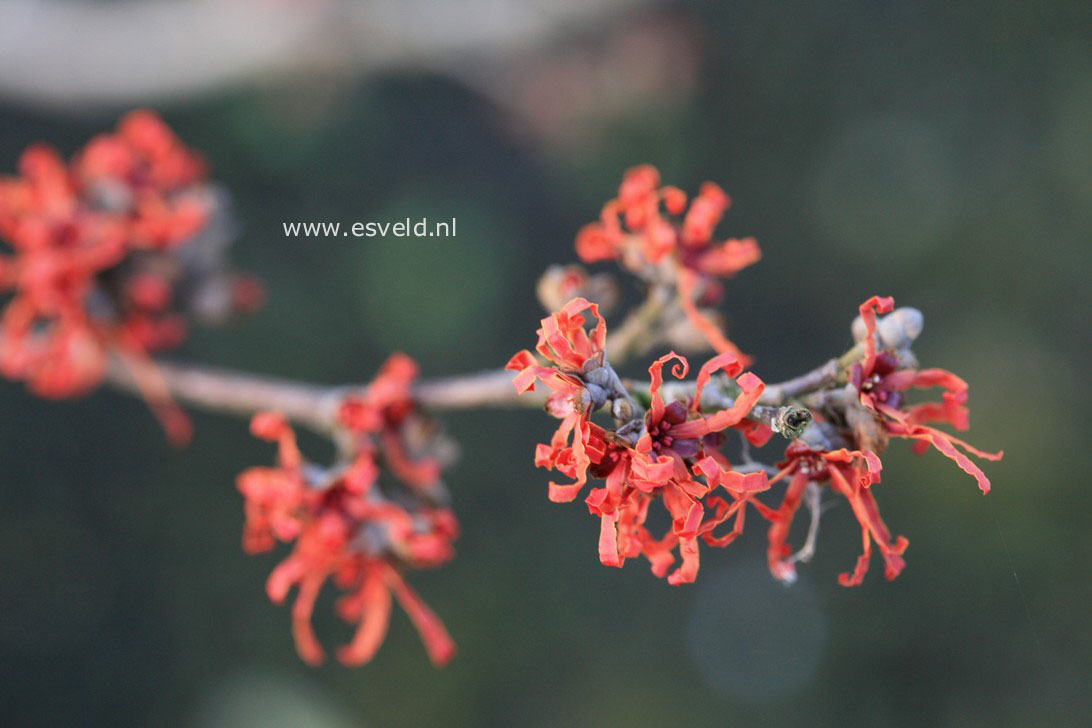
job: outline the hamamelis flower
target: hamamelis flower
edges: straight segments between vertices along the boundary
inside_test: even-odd
[[[866,329],[864,359],[850,368],[848,378],[858,393],[860,403],[878,421],[880,437],[898,437],[914,440],[914,451],[920,453],[931,446],[953,461],[963,470],[974,477],[983,493],[989,493],[990,482],[983,472],[960,449],[982,458],[993,461],[1000,460],[1004,452],[990,453],[984,452],[947,433],[925,424],[929,422],[947,423],[959,430],[968,430],[967,383],[955,374],[942,369],[901,368],[895,353],[878,351],[876,339],[876,314],[892,311],[894,304],[893,298],[874,296],[860,306],[859,310]],[[942,402],[908,405],[903,394],[910,388],[935,388],[943,389]],[[875,443],[877,436],[869,420],[857,424],[857,438],[869,449],[882,449],[884,442]]]
[[[536,466],[556,470],[576,481],[571,484],[549,483],[549,499],[555,502],[566,502],[574,499],[587,481],[587,469],[591,462],[587,453],[587,446],[591,435],[590,416],[593,411],[604,405],[614,393],[615,377],[611,378],[604,367],[605,355],[606,325],[596,305],[582,298],[574,298],[559,311],[541,320],[536,350],[555,367],[541,366],[530,351],[523,350],[514,355],[505,368],[518,372],[513,381],[518,393],[534,391],[536,379],[553,391],[547,400],[547,412],[562,420],[549,445],[538,445],[535,458]],[[584,327],[586,321],[583,311],[588,311],[598,320],[590,336]]]
[[[396,501],[381,491],[378,484],[379,468],[375,451],[361,445],[348,461],[326,469],[307,462],[300,454],[292,429],[282,417],[272,412],[255,415],[250,428],[257,437],[279,443],[277,466],[251,468],[239,475],[237,486],[246,499],[246,521],[243,544],[248,554],[270,551],[277,541],[294,543],[292,553],[273,570],[267,582],[267,591],[274,604],[284,601],[293,587],[299,587],[292,609],[293,634],[299,656],[310,664],[319,664],[325,655],[311,624],[316,599],[325,583],[330,580],[344,593],[334,607],[340,616],[357,626],[353,639],[338,651],[338,659],[348,666],[369,662],[382,643],[388,627],[392,593],[414,622],[432,662],[441,667],[455,654],[455,645],[441,622],[404,581],[402,571],[407,568],[428,568],[443,564],[453,557],[452,543],[459,531],[453,513],[404,494]]]
[[[840,574],[838,580],[844,586],[855,586],[861,584],[869,566],[873,542],[878,547],[885,562],[885,575],[890,580],[898,576],[906,564],[902,556],[908,544],[908,540],[901,536],[893,540],[890,531],[881,518],[869,487],[880,481],[881,462],[873,452],[842,449],[831,451],[814,450],[802,442],[796,441],[789,446],[777,475],[771,480],[772,484],[787,478],[789,482],[778,509],[769,513],[768,554],[769,568],[775,578],[790,583],[795,580],[795,566],[786,557],[790,554],[786,539],[808,483],[828,483],[832,491],[847,500],[862,529],[862,552],[853,571]]]
[[[412,385],[418,374],[418,367],[411,358],[401,353],[395,353],[384,363],[376,377],[362,392],[349,395],[343,400],[338,413],[339,422],[350,431],[374,444],[384,463],[399,480],[424,492],[436,485],[440,475],[441,460],[428,451],[426,445],[435,433],[431,421],[421,416],[412,395]]]
[[[628,269],[650,278],[667,277],[675,282],[679,295],[679,302],[691,323],[718,353],[732,353],[745,364],[749,361],[731,341],[724,336],[719,327],[698,309],[697,303],[714,303],[721,296],[717,278],[728,277],[759,260],[761,254],[755,238],[714,240],[714,231],[730,205],[730,198],[717,184],[706,182],[687,207],[687,195],[677,187],[661,185],[659,172],[650,164],[629,169],[625,174],[617,197],[607,202],[598,222],[587,225],[579,232],[576,241],[576,252],[585,263],[616,260]]]
[[[649,366],[649,409],[644,414],[637,410],[604,358],[605,326],[594,305],[578,298],[544,320],[539,332],[538,352],[555,366],[541,366],[529,351],[519,352],[507,367],[518,372],[513,382],[520,393],[531,390],[537,380],[554,391],[547,400],[547,411],[562,420],[549,445],[537,446],[535,465],[560,472],[575,481],[570,484],[549,483],[549,498],[557,503],[575,500],[590,476],[606,483],[591,490],[585,501],[591,513],[600,520],[599,557],[602,564],[621,567],[627,559],[643,555],[651,562],[653,572],[673,584],[694,582],[699,566],[699,538],[714,546],[728,545],[743,528],[743,510],[754,494],[767,488],[765,473],[740,474],[732,471],[727,459],[717,450],[725,430],[740,427],[761,394],[764,385],[730,353],[717,355],[701,368],[690,400],[667,403],[663,397],[663,367],[674,360],[672,375],[685,378],[689,367],[686,359],[671,352]],[[739,395],[708,415],[703,411],[706,389],[714,373],[734,380]],[[660,538],[653,537],[645,525],[652,502],[659,500],[672,518],[671,529]],[[618,429],[609,430],[591,421],[591,415],[609,402]],[[734,516],[736,520],[732,533],[718,537],[712,531]],[[583,312],[590,309],[598,322],[590,336],[585,329]],[[703,500],[719,485],[731,495],[731,502],[717,495]],[[681,564],[669,573],[677,549]]]
[[[148,355],[177,345],[185,338],[189,313],[217,319],[224,311],[254,307],[261,297],[255,282],[227,275],[222,262],[223,226],[210,224],[224,203],[206,182],[204,162],[176,138],[169,128],[151,112],[141,111],[123,117],[116,133],[95,137],[68,165],[48,146],[31,146],[19,160],[19,176],[0,179],[0,237],[10,249],[10,254],[0,253],[0,290],[14,293],[0,317],[0,372],[9,378],[25,380],[33,393],[52,398],[75,396],[91,390],[102,380],[111,353],[128,368],[173,441],[184,441],[190,432],[187,418],[172,403]]]
[[[599,549],[601,563],[620,567],[626,559],[642,553],[652,564],[653,573],[675,585],[694,582],[699,568],[699,537],[711,546],[726,547],[743,529],[743,509],[756,493],[767,489],[765,473],[740,474],[732,471],[727,459],[718,451],[722,432],[741,423],[761,395],[762,382],[748,371],[735,381],[741,393],[732,404],[707,416],[701,412],[702,393],[713,373],[721,371],[730,378],[740,374],[743,366],[730,354],[717,355],[702,367],[689,405],[679,401],[664,403],[662,366],[674,359],[673,376],[684,378],[689,368],[686,359],[671,352],[650,365],[650,407],[643,419],[636,443],[631,446],[623,428],[617,432],[592,438],[592,475],[606,479],[606,487],[593,489],[585,501],[592,514],[601,518]],[[658,498],[673,519],[670,531],[657,540],[644,527],[650,503]],[[727,536],[715,536],[712,531],[734,515],[736,526]],[[733,497],[731,503],[717,496],[705,497],[720,485]],[[668,575],[677,547],[682,563]]]

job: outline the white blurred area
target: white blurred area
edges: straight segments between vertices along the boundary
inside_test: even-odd
[[[346,83],[371,75],[407,69],[451,76],[493,100],[530,133],[556,142],[569,135],[560,131],[575,122],[624,114],[649,103],[682,102],[689,94],[698,65],[698,34],[689,17],[657,8],[656,0],[197,0],[5,0],[0,3],[0,98],[23,105],[70,113],[182,101],[223,90],[254,85]]]
[[[348,728],[361,725],[360,717],[338,700],[338,695],[322,688],[319,682],[264,668],[251,668],[221,678],[209,683],[188,723],[191,728],[298,728]]]

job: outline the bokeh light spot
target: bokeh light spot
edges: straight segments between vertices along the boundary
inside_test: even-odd
[[[720,572],[704,570],[697,584],[698,593],[691,611],[688,633],[689,652],[706,686],[721,697],[757,702],[769,702],[791,694],[807,684],[819,666],[827,636],[827,620],[816,595],[804,578],[788,588],[774,580],[760,563],[749,559]]]

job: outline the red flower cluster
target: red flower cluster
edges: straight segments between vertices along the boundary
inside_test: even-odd
[[[691,322],[718,353],[732,352],[745,366],[749,361],[718,327],[698,310],[695,300],[713,304],[720,296],[719,284],[713,278],[730,276],[759,260],[762,255],[754,238],[734,239],[716,242],[713,237],[715,229],[730,205],[730,198],[717,184],[706,182],[688,206],[687,194],[675,186],[662,186],[659,172],[652,165],[642,165],[626,171],[617,197],[605,203],[599,222],[588,224],[579,232],[576,241],[577,255],[587,263],[617,260],[635,273],[657,268],[674,281],[679,292],[679,302]]]
[[[608,430],[590,421],[591,414],[606,402],[624,396],[610,381],[614,375],[604,360],[605,325],[594,304],[576,298],[558,312],[542,320],[537,350],[555,367],[540,366],[529,351],[518,352],[507,367],[518,372],[513,382],[520,393],[533,390],[536,379],[552,390],[546,410],[563,420],[548,445],[538,445],[535,465],[557,471],[576,481],[570,484],[549,483],[549,498],[557,503],[575,500],[590,476],[605,480],[605,487],[593,488],[585,501],[591,513],[600,519],[599,557],[603,564],[621,567],[626,559],[644,554],[658,577],[666,576],[671,584],[689,583],[695,580],[699,564],[698,538],[711,546],[726,546],[742,531],[745,505],[750,502],[764,509],[752,496],[768,488],[766,473],[737,473],[717,449],[724,431],[734,427],[756,434],[756,428],[743,421],[761,394],[764,384],[730,353],[718,354],[701,368],[691,402],[666,405],[661,394],[663,365],[676,358],[672,373],[680,379],[689,370],[686,359],[671,352],[650,365],[650,407],[643,417],[630,406],[631,419],[616,430]],[[714,373],[721,372],[734,380],[740,394],[718,411],[708,415],[701,412],[702,393]],[[669,532],[657,540],[645,527],[649,506],[659,498],[674,521]],[[590,336],[585,332],[583,310],[590,310],[599,321]],[[714,530],[735,515],[734,530],[723,536],[714,535]],[[677,547],[682,564],[668,575]],[[721,486],[730,500],[713,493]]]
[[[507,364],[507,369],[519,371],[513,382],[518,392],[533,391],[535,379],[539,380],[554,392],[547,400],[547,411],[562,421],[549,446],[539,445],[536,454],[536,466],[554,468],[578,481],[570,485],[549,484],[549,498],[556,502],[565,502],[573,499],[586,482],[589,459],[587,445],[591,436],[590,414],[606,402],[606,393],[596,384],[598,402],[593,403],[591,391],[585,387],[584,373],[602,369],[605,356],[606,327],[597,305],[577,297],[556,313],[542,320],[537,349],[540,354],[555,364],[558,368],[539,366],[533,354],[526,350],[518,352]],[[580,313],[589,309],[598,322],[590,337],[584,330],[585,319]]]
[[[342,425],[363,438],[376,438],[381,446],[385,464],[397,478],[414,489],[425,494],[439,484],[441,466],[438,459],[412,450],[423,449],[417,446],[431,422],[419,414],[412,396],[411,387],[418,374],[417,364],[409,357],[395,352],[382,367],[377,376],[363,394],[346,396],[339,410],[339,419]]]
[[[969,414],[966,406],[968,385],[963,379],[943,369],[900,369],[898,360],[893,353],[876,351],[876,314],[890,312],[894,305],[893,298],[873,296],[858,308],[868,333],[865,339],[866,359],[850,368],[849,378],[859,394],[860,402],[881,423],[883,435],[914,440],[914,451],[921,454],[931,445],[976,479],[983,493],[989,493],[990,482],[981,469],[957,448],[991,461],[1000,460],[1004,452],[986,453],[951,435],[923,423],[938,422],[950,424],[958,430],[966,430],[969,426]],[[944,390],[941,403],[904,404],[904,392],[911,388],[927,388],[938,387]],[[858,440],[869,440],[869,432],[858,432]]]
[[[605,359],[606,327],[596,305],[578,297],[542,321],[536,352],[551,364],[544,367],[529,350],[520,351],[508,362],[518,392],[532,391],[537,380],[551,389],[546,411],[562,420],[549,444],[538,444],[534,463],[574,480],[570,483],[549,482],[549,498],[556,502],[574,501],[590,477],[605,481],[584,499],[591,513],[600,519],[599,558],[604,565],[621,566],[628,557],[646,556],[655,574],[674,584],[694,582],[699,566],[698,544],[725,547],[742,533],[748,503],[770,522],[768,556],[771,573],[780,580],[793,581],[796,572],[786,539],[808,485],[825,485],[848,502],[862,529],[862,552],[852,572],[840,574],[839,583],[850,587],[863,582],[875,543],[884,558],[887,578],[894,579],[904,567],[905,537],[894,538],[882,519],[870,488],[880,481],[881,463],[878,456],[890,436],[914,439],[919,449],[931,444],[977,478],[985,493],[990,482],[955,446],[994,461],[1002,455],[984,453],[922,422],[941,421],[967,428],[966,383],[944,370],[898,369],[896,351],[877,352],[875,312],[891,311],[891,300],[874,298],[860,307],[866,330],[863,360],[845,372],[853,398],[834,397],[839,409],[819,412],[825,426],[856,448],[818,449],[800,439],[791,443],[776,475],[736,471],[720,450],[725,430],[738,429],[750,442],[762,445],[773,435],[770,426],[746,419],[761,397],[765,385],[731,353],[717,354],[702,367],[693,385],[675,393],[676,402],[664,403],[663,366],[674,359],[673,376],[683,379],[689,370],[686,359],[671,352],[649,366],[648,410],[642,414]],[[662,538],[652,537],[645,525],[652,500],[660,500],[672,518],[672,528]],[[944,387],[943,402],[904,406],[901,393],[908,387]],[[779,508],[770,508],[755,497],[785,479],[788,483]],[[591,421],[592,414],[609,404],[616,426],[611,430]],[[722,371],[720,384],[710,396],[710,379]],[[719,535],[714,531],[734,517],[731,530]],[[588,310],[597,322],[589,333],[584,312]],[[723,392],[725,382],[735,379],[731,398]],[[677,549],[682,563],[668,574]]]
[[[454,513],[432,500],[439,488],[439,465],[435,460],[416,459],[406,441],[418,417],[408,389],[417,369],[404,355],[394,355],[364,393],[347,398],[338,416],[350,442],[348,459],[330,468],[320,468],[301,457],[292,428],[275,412],[256,415],[250,428],[257,437],[279,443],[277,467],[253,467],[239,475],[238,486],[246,500],[246,524],[243,543],[248,554],[270,551],[277,541],[294,542],[293,552],[271,572],[266,587],[271,600],[280,604],[294,585],[299,587],[292,611],[293,632],[298,653],[309,664],[319,664],[325,656],[310,623],[317,596],[328,578],[345,593],[336,604],[338,614],[358,627],[352,641],[338,651],[338,659],[349,666],[369,662],[381,644],[388,628],[392,592],[416,626],[433,663],[442,666],[455,654],[455,645],[441,621],[403,580],[402,569],[437,567],[453,558],[453,542],[459,532]],[[379,485],[380,467],[386,466],[410,487],[404,490]]]
[[[846,376],[858,399],[846,412],[835,413],[835,419],[845,419],[848,429],[843,433],[858,449],[815,450],[798,441],[790,445],[780,471],[771,483],[791,476],[781,505],[770,520],[768,559],[772,574],[781,580],[792,581],[796,574],[792,563],[784,559],[791,551],[785,543],[803,492],[809,482],[829,482],[832,490],[847,499],[862,529],[863,550],[852,573],[841,573],[838,581],[845,586],[860,585],[867,571],[874,541],[884,557],[886,578],[894,579],[906,565],[902,557],[909,541],[902,537],[893,540],[869,488],[880,481],[881,464],[878,456],[891,436],[915,440],[914,450],[920,454],[931,445],[977,479],[981,492],[988,493],[991,485],[985,474],[956,447],[988,460],[1000,460],[1003,452],[986,453],[942,431],[926,426],[924,422],[946,422],[963,431],[969,427],[966,381],[943,369],[900,368],[897,351],[878,351],[876,314],[893,311],[893,298],[873,296],[858,308],[865,328],[864,360],[851,366]],[[906,404],[904,394],[907,389],[933,387],[944,389],[941,403]]]
[[[137,111],[120,120],[117,133],[96,137],[67,165],[51,147],[33,146],[21,156],[18,177],[0,179],[0,237],[11,247],[11,255],[0,254],[0,290],[15,293],[0,319],[0,372],[11,379],[24,379],[32,391],[44,397],[67,397],[87,392],[102,380],[111,350],[127,364],[173,439],[185,440],[189,422],[170,402],[147,358],[149,353],[178,345],[185,338],[184,302],[174,300],[176,287],[191,272],[174,252],[200,234],[213,211],[213,197],[206,183],[204,161],[181,143],[160,119],[148,111]],[[254,283],[246,280],[234,288],[236,308],[255,305],[258,293]]]

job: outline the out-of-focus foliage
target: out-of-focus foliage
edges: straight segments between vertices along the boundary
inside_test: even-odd
[[[271,300],[263,313],[231,329],[197,332],[178,357],[331,383],[366,380],[395,346],[420,360],[424,377],[501,366],[514,349],[525,346],[539,317],[533,283],[547,264],[571,261],[574,232],[594,217],[626,166],[649,161],[688,190],[707,178],[721,182],[736,202],[721,233],[757,236],[766,257],[728,284],[726,300],[733,336],[768,382],[795,374],[845,349],[856,305],[875,292],[925,312],[920,357],[968,378],[974,443],[1007,452],[989,471],[995,489],[986,497],[942,458],[892,449],[877,493],[890,526],[910,538],[909,567],[893,584],[875,576],[851,591],[835,583],[858,549],[845,508],[826,513],[817,556],[788,592],[763,573],[764,538],[754,533],[729,553],[710,553],[695,587],[669,588],[644,571],[602,569],[581,505],[551,506],[531,454],[552,423],[528,412],[464,412],[446,419],[464,452],[449,481],[464,530],[455,562],[414,582],[459,642],[460,653],[444,671],[432,670],[407,619],[396,615],[385,649],[365,669],[307,668],[294,656],[287,610],[269,605],[262,586],[269,568],[241,551],[242,504],[233,477],[271,452],[248,436],[243,420],[197,414],[195,441],[185,452],[172,452],[140,403],[109,392],[61,405],[34,400],[14,384],[0,384],[0,652],[3,656],[0,721],[7,725],[618,725],[712,724],[813,725],[1074,725],[1089,714],[1092,655],[1089,491],[1088,277],[1092,223],[1092,19],[1087,2],[1047,3],[681,3],[645,22],[685,29],[694,63],[685,93],[652,94],[608,114],[558,114],[567,126],[547,133],[451,79],[394,71],[317,94],[306,79],[203,97],[161,111],[187,143],[204,151],[236,200],[241,229],[236,262],[266,279]],[[9,171],[28,142],[50,139],[68,153],[121,112],[49,114],[0,100],[0,166]],[[282,221],[384,221],[408,216],[459,219],[453,239],[288,239]],[[541,93],[556,106],[580,97],[544,69]],[[349,628],[319,617],[316,629],[342,642]],[[611,36],[605,27],[586,30],[574,43]]]

